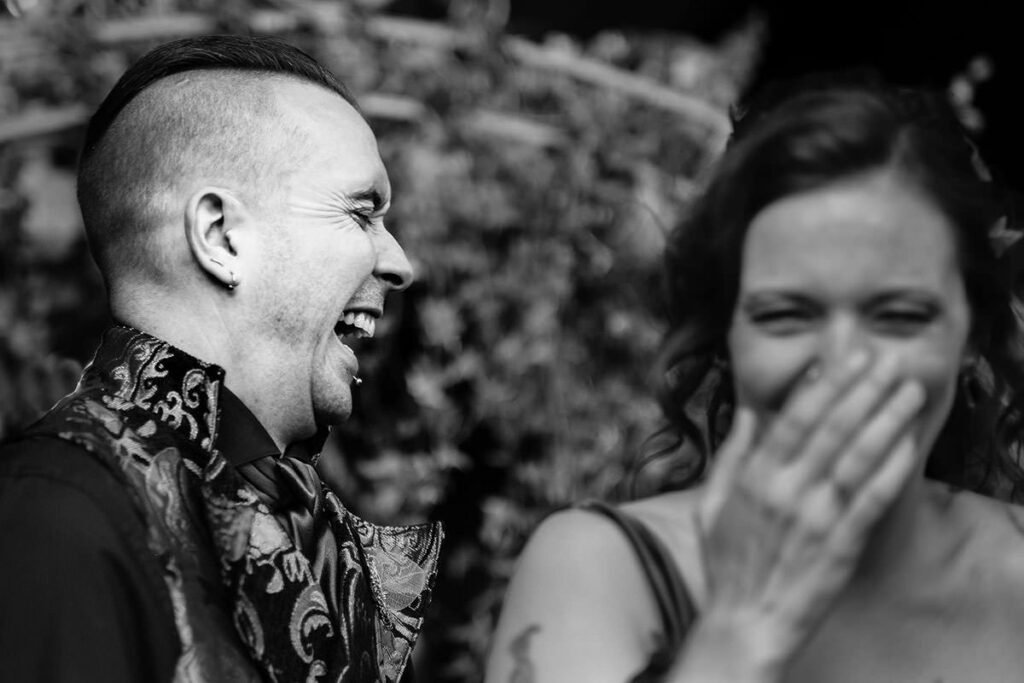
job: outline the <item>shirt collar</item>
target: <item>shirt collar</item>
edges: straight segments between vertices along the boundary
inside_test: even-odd
[[[95,355],[83,374],[80,388],[101,387],[108,407],[117,410],[134,407],[144,410],[206,451],[212,451],[217,429],[219,391],[222,385],[224,372],[219,366],[204,362],[157,338],[126,326],[118,325],[107,330]]]
[[[235,467],[239,467],[264,456],[281,457],[281,452],[272,438],[256,417],[235,394],[225,386],[221,386],[221,413],[216,446],[228,462]],[[315,466],[330,430],[322,428],[312,437],[288,446],[284,454]]]
[[[255,416],[236,395],[225,386],[221,386],[221,412],[217,437],[215,442],[218,450],[232,466],[238,467],[265,456],[280,457],[281,453],[273,439]]]
[[[112,409],[133,405],[150,413],[210,453],[216,447],[233,466],[237,467],[269,454],[279,458],[282,454],[265,428],[240,399],[224,386],[225,371],[219,366],[200,360],[162,340],[123,324],[117,324],[107,330],[96,354],[82,378],[83,385],[97,384],[112,389]],[[328,428],[321,428],[314,436],[287,448],[286,454],[312,464],[317,460],[329,433]]]

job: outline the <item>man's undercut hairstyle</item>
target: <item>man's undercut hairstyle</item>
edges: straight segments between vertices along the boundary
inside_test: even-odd
[[[161,258],[153,223],[166,218],[168,193],[182,177],[201,178],[214,182],[225,177],[240,181],[255,193],[271,193],[272,185],[289,171],[281,162],[295,157],[294,140],[284,135],[269,85],[285,77],[329,89],[359,111],[358,104],[342,82],[307,53],[275,38],[223,35],[181,39],[157,47],[138,60],[120,78],[89,121],[79,161],[78,196],[90,249],[108,284],[116,275],[140,269],[153,273]],[[256,163],[260,159],[275,159],[273,164]]]

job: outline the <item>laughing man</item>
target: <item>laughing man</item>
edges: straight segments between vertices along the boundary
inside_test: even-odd
[[[80,162],[78,195],[91,250],[104,277],[114,320],[76,390],[0,454],[0,679],[15,681],[397,681],[403,677],[434,579],[441,532],[437,526],[377,527],[354,516],[325,488],[313,466],[330,426],[348,418],[359,364],[345,337],[371,336],[389,293],[409,286],[413,273],[402,249],[384,225],[391,189],[373,134],[345,86],[307,54],[274,39],[209,36],[172,42],[152,50],[125,73],[90,121]]]

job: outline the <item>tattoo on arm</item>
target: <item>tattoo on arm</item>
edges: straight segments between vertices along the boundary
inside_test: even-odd
[[[540,630],[540,625],[531,624],[513,639],[509,647],[515,665],[508,683],[536,683],[535,668],[534,664],[530,661],[528,651],[530,638]]]

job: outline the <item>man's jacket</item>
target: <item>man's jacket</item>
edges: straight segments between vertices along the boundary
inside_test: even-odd
[[[400,680],[419,630],[435,577],[442,532],[437,523],[411,527],[379,527],[357,518],[313,475],[315,551],[303,550],[283,514],[269,506],[216,448],[224,372],[144,333],[120,326],[109,329],[77,389],[30,429],[27,436],[57,437],[79,446],[108,467],[129,494],[146,530],[146,546],[160,567],[181,645],[175,681],[335,681],[346,683]]]

